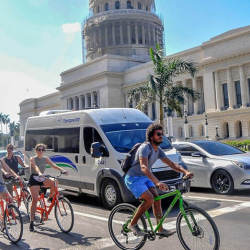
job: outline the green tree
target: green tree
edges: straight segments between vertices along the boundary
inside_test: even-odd
[[[159,103],[159,122],[163,125],[163,120],[164,116],[163,111],[163,107],[164,103],[171,111],[176,111],[182,118],[181,104],[185,104],[185,97],[188,96],[195,102],[200,98],[200,93],[188,87],[184,87],[180,84],[174,86],[174,78],[180,75],[189,74],[194,77],[198,70],[197,64],[188,59],[180,58],[175,58],[165,59],[163,55],[164,55],[163,51],[158,44],[155,51],[150,47],[150,55],[154,65],[154,75],[148,75],[148,80],[145,82],[139,84],[133,89],[128,93],[128,100],[131,104],[132,99],[137,99],[140,94],[140,100],[137,104],[137,108],[144,111],[149,103],[156,101]]]

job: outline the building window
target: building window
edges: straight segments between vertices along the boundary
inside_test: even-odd
[[[132,9],[131,1],[127,1],[127,9]]]
[[[97,9],[97,13],[100,13],[100,6],[98,6]]]
[[[155,107],[155,103],[152,103],[152,120],[155,120],[156,118],[156,112]]]
[[[138,9],[140,9],[141,11],[142,6],[140,2],[138,2]]]
[[[193,130],[193,126],[189,126],[189,137],[193,137],[194,135]]]
[[[248,87],[249,97],[250,99],[250,77],[248,80]]]
[[[222,85],[223,91],[223,95],[224,107],[228,107],[227,108],[229,107],[228,92],[227,83],[223,84]]]
[[[179,127],[178,136],[179,138],[183,138],[183,131],[182,127]]]
[[[146,11],[148,11],[148,6],[146,6]]]
[[[115,9],[120,9],[120,3],[121,2],[117,1],[115,3]]]
[[[236,100],[237,107],[240,107],[242,104],[241,94],[240,81],[235,81],[235,86]]]
[[[105,11],[108,11],[109,9],[109,4],[107,2],[105,5]]]

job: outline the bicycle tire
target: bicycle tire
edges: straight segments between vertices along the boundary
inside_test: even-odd
[[[193,235],[191,232],[181,211],[177,218],[176,225],[178,237],[184,249],[189,250],[198,250],[203,249],[214,250],[218,250],[220,245],[220,239],[219,232],[215,223],[211,217],[203,210],[197,207],[189,206],[184,209],[188,219],[193,229]]]
[[[23,193],[22,200],[25,206],[25,207],[27,211],[27,205],[29,204],[27,204],[29,196],[30,196],[30,192],[25,188],[24,187],[22,191]]]
[[[72,230],[74,223],[74,214],[72,206],[67,198],[63,197],[59,197],[58,200],[58,205],[56,202],[54,211],[56,220],[58,225],[62,232],[67,233],[68,233]]]
[[[118,205],[112,209],[109,216],[108,223],[109,232],[112,239],[117,246],[122,249],[133,249],[137,250],[142,248],[146,242],[147,236],[136,236],[130,231],[125,227],[125,225],[130,218],[131,218],[137,208],[129,204],[124,203]],[[147,230],[147,225],[145,220],[143,216],[138,221],[138,226],[146,232]]]
[[[44,218],[45,217],[41,216],[41,213],[35,212],[34,221],[34,226],[40,225],[44,223]],[[32,196],[30,195],[27,200],[27,213],[29,220],[30,218],[30,209],[32,202]],[[43,207],[40,199],[37,204],[37,207]]]
[[[21,240],[23,233],[23,222],[21,214],[17,206],[13,204],[10,204],[6,209],[6,210],[4,214],[4,224],[7,236],[12,243],[17,243]]]

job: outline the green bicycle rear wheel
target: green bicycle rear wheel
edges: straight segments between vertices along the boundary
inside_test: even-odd
[[[120,248],[125,250],[126,249],[133,249],[137,250],[142,248],[146,242],[146,240],[147,236],[135,236],[132,232],[127,229],[126,225],[127,223],[131,218],[136,209],[137,208],[129,204],[123,203],[125,204],[120,204],[113,208],[110,214],[108,222],[109,232],[111,237],[116,245]],[[141,217],[138,222],[138,226],[142,229],[145,233],[147,229],[147,225],[145,220],[144,217]]]
[[[188,220],[193,230],[193,234],[190,230],[184,217],[182,213],[180,212],[177,218],[176,226],[179,239],[184,249],[189,250],[199,250],[203,249],[210,250],[218,250],[220,245],[220,238],[218,230],[216,225],[211,217],[203,210],[197,207],[190,206],[185,208],[185,212]]]

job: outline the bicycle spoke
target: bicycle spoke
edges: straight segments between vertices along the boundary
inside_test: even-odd
[[[127,204],[123,204],[116,206],[111,212],[109,218],[109,222],[108,220],[110,234],[115,243],[119,248],[124,249],[138,249],[142,248],[145,243],[146,239],[146,236],[142,236],[140,237],[136,236],[131,232],[127,229],[126,225],[131,218],[135,210],[135,207],[131,205]],[[140,229],[145,231],[147,227],[144,218],[141,218],[138,222],[138,227],[139,225]]]
[[[202,210],[198,208],[187,207],[185,210],[188,220],[191,225],[193,231],[193,235],[191,232],[183,215],[179,214],[177,221],[177,230],[178,236],[182,244],[185,249],[200,250],[202,249],[207,250],[215,250],[219,249],[219,234],[216,226],[214,222],[210,216]]]
[[[58,225],[63,232],[67,233],[71,231],[73,227],[74,222],[74,218],[73,209],[70,203],[66,198],[62,197],[60,197],[58,201],[58,205],[56,202],[55,211],[55,215]]]
[[[4,222],[7,236],[13,243],[17,243],[21,239],[23,231],[23,223],[20,211],[18,209],[14,204],[8,206],[8,210],[6,210],[5,215]]]

